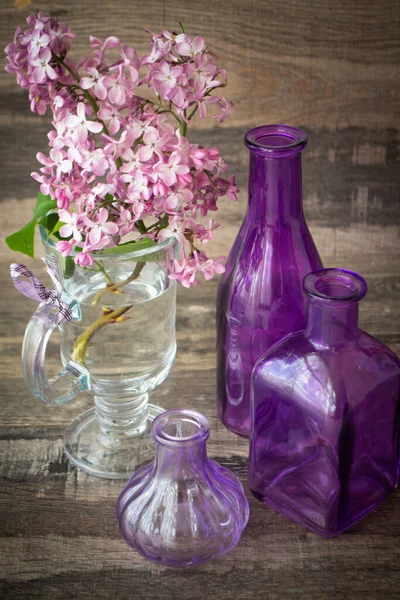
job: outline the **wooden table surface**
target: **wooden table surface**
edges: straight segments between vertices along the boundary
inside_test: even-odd
[[[359,271],[368,280],[369,292],[361,305],[361,326],[400,354],[400,150],[399,146],[400,90],[400,0],[245,0],[218,1],[158,0],[119,2],[112,0],[34,0],[25,10],[17,11],[11,0],[0,1],[0,41],[3,48],[30,11],[42,10],[52,14],[78,34],[73,56],[86,54],[89,33],[102,39],[116,34],[143,53],[147,44],[144,27],[157,31],[165,26],[173,30],[181,20],[189,33],[203,35],[229,73],[226,94],[237,105],[233,118],[217,128],[211,121],[196,121],[193,138],[211,147],[217,144],[245,191],[248,154],[241,140],[246,129],[265,123],[284,122],[306,129],[311,142],[304,156],[304,205],[310,228],[326,266],[341,266]],[[376,598],[400,598],[400,496],[399,492],[340,538],[323,540],[248,497],[252,516],[239,544],[231,553],[204,566],[183,570],[154,565],[133,552],[120,538],[114,511],[122,482],[103,481],[86,475],[70,466],[62,451],[63,432],[72,419],[93,404],[88,393],[60,408],[50,408],[29,395],[23,382],[20,358],[24,329],[35,308],[34,303],[15,292],[7,268],[11,261],[25,262],[46,280],[41,263],[10,253],[1,240],[29,219],[38,185],[29,176],[37,168],[36,151],[45,151],[49,120],[30,114],[26,94],[16,86],[14,77],[4,73],[0,79],[0,346],[0,600],[27,598],[52,599],[106,599],[239,600]],[[247,442],[226,430],[215,417],[215,280],[191,290],[179,289],[177,310],[178,354],[170,376],[151,396],[163,408],[188,407],[203,411],[211,421],[210,456],[234,471],[246,486]],[[223,200],[213,257],[228,252],[245,211],[246,195],[244,190],[237,204]],[[56,342],[50,348],[49,367],[56,371],[59,361]]]
[[[311,598],[400,598],[400,494],[396,493],[383,505],[338,539],[324,540],[261,505],[248,493],[251,515],[239,545],[230,553],[204,566],[190,569],[172,569],[152,564],[130,549],[120,538],[114,513],[116,499],[122,487],[121,482],[104,481],[89,476],[69,465],[62,451],[62,433],[72,419],[91,405],[90,394],[85,394],[63,407],[49,407],[29,395],[22,380],[20,354],[25,325],[34,309],[34,303],[15,292],[9,279],[8,264],[16,256],[4,250],[0,262],[0,285],[2,373],[0,408],[0,596],[2,600],[19,598],[70,599],[136,598],[177,599],[218,598],[222,599]],[[247,442],[231,433],[220,424],[215,413],[215,299],[217,280],[190,290],[179,289],[177,316],[178,354],[170,376],[152,395],[152,400],[166,408],[181,407],[195,408],[205,413],[211,421],[210,456],[233,471],[246,486]],[[369,281],[369,293],[361,306],[361,325],[398,353],[400,349],[400,320],[399,316],[400,282],[398,257],[365,255],[339,258],[324,254],[323,240],[318,240],[326,265],[342,264],[360,271]],[[55,343],[50,353],[49,368],[56,368],[59,360]],[[219,244],[223,246],[236,231],[231,226]],[[12,214],[16,204],[4,202],[5,213]],[[47,280],[38,261],[34,269]]]

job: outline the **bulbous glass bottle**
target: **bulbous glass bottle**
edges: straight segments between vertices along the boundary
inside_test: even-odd
[[[249,436],[250,418],[250,379],[252,370],[256,362],[269,347],[289,333],[304,328],[306,323],[306,300],[302,292],[302,279],[308,272],[321,268],[322,264],[304,218],[302,206],[301,153],[307,143],[307,135],[300,130],[284,125],[266,125],[250,130],[245,137],[245,142],[250,151],[250,163],[248,209],[243,223],[227,260],[227,267],[220,284],[217,302],[217,404],[219,418],[228,429],[245,436]]]
[[[236,546],[247,523],[249,515],[248,503],[241,484],[231,472],[207,457],[206,444],[210,432],[207,418],[195,411],[181,409],[166,411],[154,419],[152,429],[156,447],[155,461],[135,472],[118,499],[117,512],[121,534],[128,544],[148,559],[171,566],[186,566],[199,564],[226,553]]]
[[[253,494],[264,503],[323,537],[336,536],[360,519],[384,500],[397,486],[399,466],[400,361],[392,351],[376,339],[358,328],[358,304],[367,291],[366,282],[358,274],[341,269],[324,269],[307,275],[304,281],[304,290],[309,299],[308,323],[305,330],[287,336],[267,352],[255,367],[252,379],[252,437],[250,447],[248,483]]]

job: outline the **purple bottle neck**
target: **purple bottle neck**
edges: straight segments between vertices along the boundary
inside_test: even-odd
[[[205,417],[195,411],[183,409],[175,409],[161,414],[154,420],[152,429],[156,447],[155,469],[157,474],[173,478],[189,476],[202,470],[207,461],[206,443],[210,433],[209,424]]]
[[[303,219],[302,198],[301,152],[307,144],[307,137],[305,133],[295,128],[284,125],[265,125],[251,130],[246,134],[245,143],[250,151],[249,194],[249,202],[248,215],[259,223],[266,222],[272,224],[278,221],[288,223],[293,219],[298,220]]]
[[[308,319],[306,330],[306,337],[315,345],[321,347],[327,347],[339,345],[354,341],[358,336],[358,308],[359,302],[367,292],[367,285],[364,279],[355,272],[337,268],[319,270],[309,274],[304,278],[303,287],[309,298]]]

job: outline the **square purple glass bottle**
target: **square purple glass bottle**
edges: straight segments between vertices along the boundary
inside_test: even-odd
[[[304,289],[309,301],[308,323],[305,330],[289,335],[279,342],[262,357],[254,369],[252,380],[252,433],[249,464],[249,488],[259,500],[323,537],[330,537],[338,535],[380,504],[397,487],[399,468],[400,361],[392,351],[373,337],[358,328],[358,304],[367,291],[366,282],[358,274],[341,269],[324,269],[305,276]]]
[[[246,134],[245,142],[250,152],[249,192],[247,213],[228,258],[226,271],[221,279],[217,302],[217,402],[218,416],[229,430],[248,437],[250,425],[250,378],[253,367],[262,354],[276,342],[289,333],[305,327],[307,303],[302,290],[302,279],[308,272],[321,268],[322,264],[306,223],[302,207],[301,153],[307,143],[306,133],[286,125],[265,125],[251,130]]]

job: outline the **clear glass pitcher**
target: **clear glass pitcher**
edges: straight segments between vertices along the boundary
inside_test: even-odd
[[[62,288],[61,298],[72,310],[72,320],[59,324],[59,311],[52,303],[40,304],[26,329],[22,356],[25,381],[32,394],[48,404],[62,404],[69,401],[82,391],[89,390],[94,393],[94,406],[74,420],[66,432],[64,440],[65,451],[70,461],[80,468],[95,476],[110,478],[127,478],[132,471],[152,458],[151,420],[163,410],[150,404],[148,394],[166,378],[174,361],[176,350],[175,321],[176,283],[168,278],[169,264],[175,258],[176,240],[171,238],[150,248],[124,254],[122,248],[96,252],[94,265],[86,268],[75,266],[72,256],[64,259],[56,249],[54,241],[47,239],[45,230],[41,230],[46,260]],[[60,332],[60,351],[63,368],[57,376],[47,379],[45,368],[46,347],[51,334],[57,327]]]

